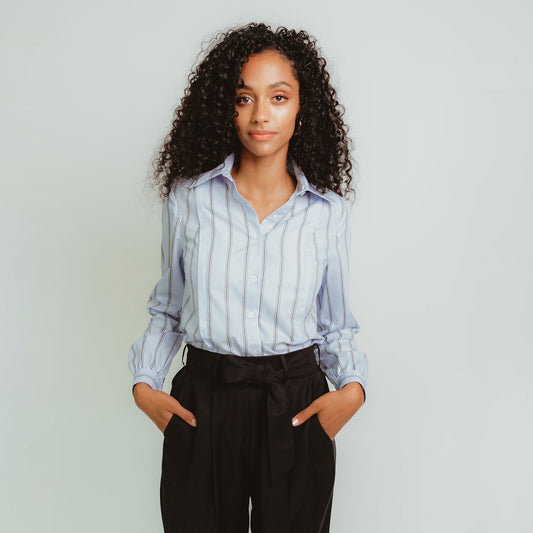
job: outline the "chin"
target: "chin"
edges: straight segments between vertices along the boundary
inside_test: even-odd
[[[253,144],[253,146],[248,145],[248,143],[244,143],[243,144],[241,140],[242,149],[254,155],[259,156],[265,156],[277,153],[279,151],[284,148],[285,144],[277,142],[276,144],[271,144],[267,141],[258,142]]]

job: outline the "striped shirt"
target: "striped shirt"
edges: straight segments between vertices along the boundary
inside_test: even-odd
[[[287,169],[297,180],[296,189],[286,203],[271,213],[260,223],[255,209],[238,191],[231,173],[235,154],[231,152],[219,166],[192,178],[175,183],[162,208],[161,277],[154,287],[145,309],[151,316],[146,329],[130,348],[128,362],[134,384],[146,381],[153,389],[161,390],[173,358],[184,342],[216,353],[255,356],[275,355],[304,348],[316,342],[320,347],[316,360],[337,391],[349,382],[359,382],[366,394],[367,366],[366,354],[358,349],[355,336],[360,329],[349,305],[349,258],[351,238],[349,201],[334,191],[319,192],[309,181],[292,157],[287,155]]]

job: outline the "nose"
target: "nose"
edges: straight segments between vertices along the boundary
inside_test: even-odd
[[[270,117],[270,111],[267,99],[258,98],[254,107],[253,112],[252,118],[253,122],[257,122],[260,123],[264,122],[268,122]]]

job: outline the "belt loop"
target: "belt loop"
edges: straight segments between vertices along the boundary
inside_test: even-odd
[[[281,354],[281,360],[283,367],[285,378],[286,379],[288,379],[288,367],[285,354]]]
[[[318,350],[319,356],[319,361],[318,365],[320,366],[321,362],[320,349],[320,347],[318,343],[315,343],[316,346]]]
[[[188,350],[188,346],[190,345],[186,344],[182,353],[182,364],[186,364],[184,363],[184,359],[185,351]]]

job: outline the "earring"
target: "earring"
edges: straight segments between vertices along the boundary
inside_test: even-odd
[[[294,131],[294,135],[297,135],[301,127],[301,116],[298,123],[298,126],[295,132]]]

